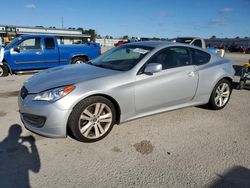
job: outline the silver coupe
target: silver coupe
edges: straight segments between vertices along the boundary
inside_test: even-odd
[[[70,65],[58,67],[46,70],[35,75],[26,81],[20,92],[18,101],[20,110],[21,119],[27,129],[38,134],[49,137],[66,137],[69,133],[78,140],[85,142],[95,142],[105,137],[111,130],[114,124],[119,124],[126,121],[145,116],[158,113],[190,106],[194,106],[207,104],[211,109],[218,110],[224,108],[229,101],[232,89],[232,80],[235,72],[230,61],[213,54],[206,50],[198,47],[177,43],[148,41],[148,42],[129,43],[112,49],[87,64]]]

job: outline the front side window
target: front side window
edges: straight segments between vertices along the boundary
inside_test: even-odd
[[[122,71],[127,71],[131,69],[144,57],[154,48],[150,47],[132,45],[125,45],[108,51],[91,62],[93,65],[109,69],[112,69]]]
[[[211,58],[210,54],[207,53],[200,50],[194,49],[193,50],[193,64],[196,65],[201,65],[209,62],[210,58]]]
[[[21,51],[28,50],[37,50],[41,49],[41,47],[40,38],[29,38],[31,39],[27,39],[21,42],[18,46],[19,47]]]
[[[189,65],[191,64],[191,61],[189,51],[187,48],[183,47],[168,47],[158,52],[154,55],[150,59],[147,63],[147,64],[151,63],[155,63],[162,64],[162,70],[172,68]]]

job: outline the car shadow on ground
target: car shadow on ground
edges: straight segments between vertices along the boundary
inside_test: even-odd
[[[0,143],[0,187],[30,187],[29,176],[29,170],[33,171],[34,173],[38,173],[40,169],[41,164],[39,154],[35,142],[35,138],[32,136],[21,136],[22,130],[21,126],[17,124],[13,124],[9,129],[9,133],[7,137],[3,139]]]
[[[234,167],[230,169],[225,173],[222,175],[217,174],[218,178],[218,179],[213,182],[207,187],[214,188],[227,188],[231,187],[244,188],[250,187],[250,170],[244,167],[238,166],[234,166]]]

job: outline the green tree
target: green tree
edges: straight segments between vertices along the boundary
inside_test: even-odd
[[[124,38],[122,39],[127,40],[129,38],[128,35],[126,35],[122,37]]]

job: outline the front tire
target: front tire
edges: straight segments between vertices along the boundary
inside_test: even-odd
[[[8,68],[4,65],[0,65],[0,77],[4,77],[8,76],[9,73]]]
[[[73,137],[78,140],[82,142],[95,142],[105,137],[109,134],[112,129],[115,122],[116,117],[116,113],[114,105],[107,99],[103,97],[99,96],[93,96],[95,97],[90,97],[83,100],[76,105],[73,109],[69,118],[68,122],[68,126]]]
[[[87,56],[86,58],[84,57],[77,57],[73,58],[73,59],[71,63],[72,64],[82,64],[87,62],[88,60]]]
[[[226,79],[223,79],[219,81],[214,88],[212,93],[210,97],[210,99],[208,104],[211,109],[215,110],[219,110],[224,108],[227,104],[230,98],[232,90],[232,86],[230,82]]]

